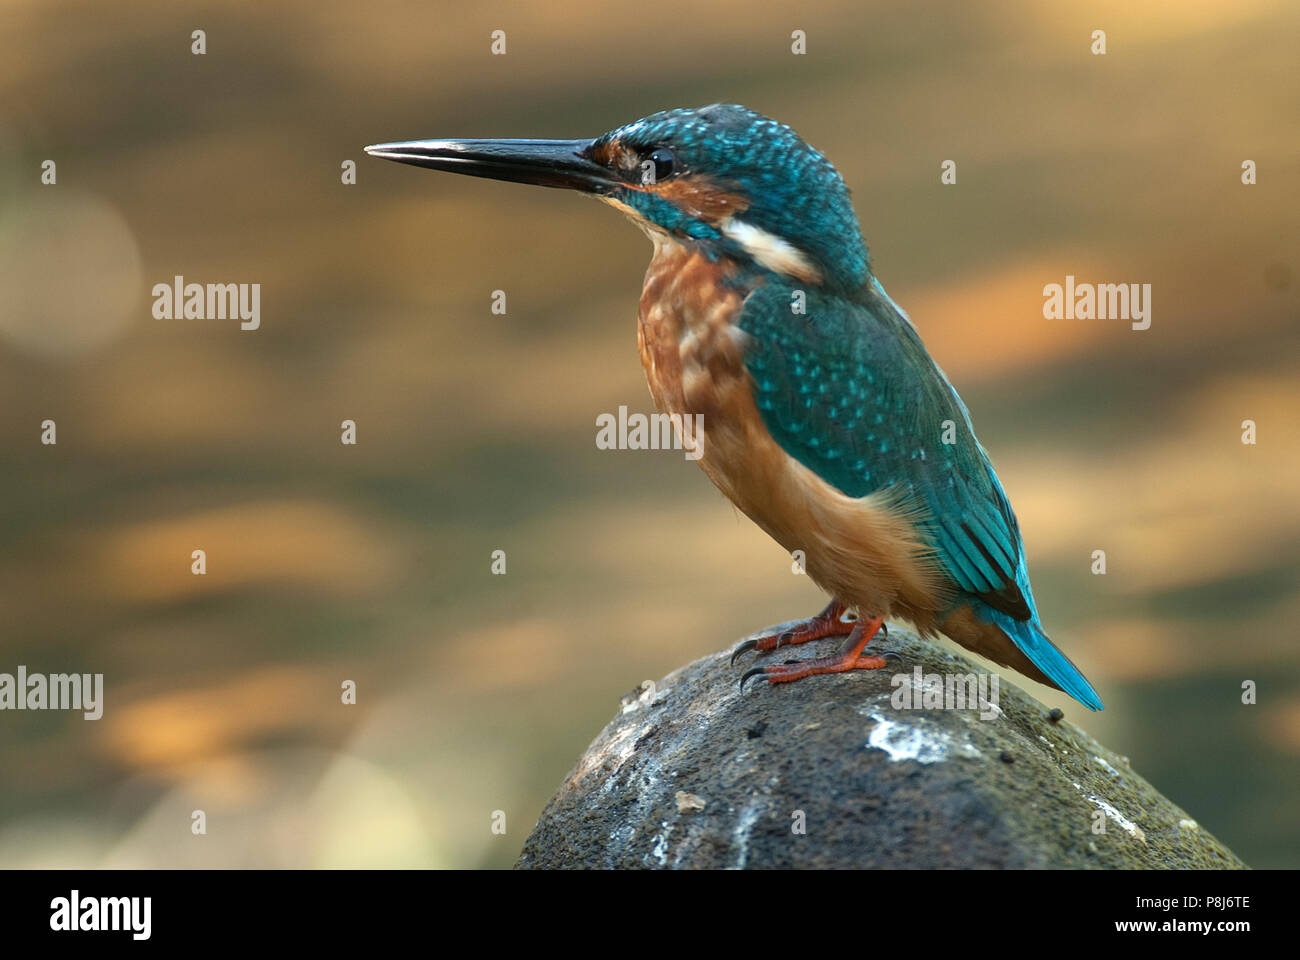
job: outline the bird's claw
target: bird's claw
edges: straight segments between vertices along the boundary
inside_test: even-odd
[[[741,693],[743,694],[747,681],[753,677],[768,674],[772,668],[766,667],[757,667],[746,672],[742,677],[739,684]],[[874,654],[872,655],[887,660],[891,658],[897,660],[901,663],[903,659],[900,655],[892,651],[885,651]],[[786,661],[787,665],[798,661]]]
[[[733,667],[739,655],[753,649],[757,646],[757,640],[749,639],[739,644],[733,652],[730,663]]]

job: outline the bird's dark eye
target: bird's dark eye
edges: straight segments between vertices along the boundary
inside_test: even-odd
[[[653,150],[646,156],[641,165],[641,179],[643,184],[651,184],[667,180],[677,172],[678,165],[677,160],[672,151],[667,148],[660,147]]]

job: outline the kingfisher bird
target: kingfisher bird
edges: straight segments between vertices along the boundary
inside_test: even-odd
[[[941,633],[969,650],[1059,690],[1095,711],[1103,705],[1087,679],[1046,636],[1034,601],[1018,521],[960,397],[927,351],[913,323],[875,277],[847,186],[833,165],[786,125],[739,105],[718,105],[661,111],[588,140],[419,140],[367,146],[372,156],[441,171],[579,191],[619,209],[648,235],[654,247],[639,303],[638,348],[653,400],[661,412],[702,424],[698,462],[718,489],[787,551],[801,553],[805,572],[831,599],[819,615],[765,630],[735,650],[764,653],[822,638],[844,637],[839,653],[759,667],[746,673],[779,685],[813,675],[884,667],[887,659],[864,651],[889,618],[908,620],[926,637]]]

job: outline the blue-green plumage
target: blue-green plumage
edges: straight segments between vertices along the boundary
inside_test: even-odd
[[[1033,600],[1018,523],[996,473],[975,434],[964,403],[928,353],[915,329],[870,271],[869,256],[846,186],[833,165],[788,127],[741,107],[718,105],[697,110],[668,110],[614,131],[597,141],[672,146],[682,176],[706,175],[718,190],[745,198],[741,217],[805,254],[819,272],[818,282],[791,278],[756,261],[721,229],[654,192],[633,191],[620,198],[647,220],[699,243],[702,249],[736,267],[732,282],[746,293],[737,324],[748,336],[745,359],[757,407],[768,430],[786,452],[849,497],[891,492],[915,518],[952,588],[950,605],[969,605],[979,619],[998,626],[1049,680],[1092,709],[1103,704],[1085,678],[1045,636]]]
[[[745,199],[744,218],[776,237],[798,238],[798,247],[825,267],[822,285],[825,289],[851,293],[869,281],[868,252],[841,177],[832,164],[788,126],[740,106],[719,104],[703,108],[666,110],[607,133],[595,141],[597,148],[615,142],[642,147],[670,144],[679,165],[675,177],[706,177],[720,188]],[[748,259],[744,248],[707,221],[689,214],[671,201],[651,191],[630,191],[620,197],[649,221],[706,243],[702,247],[713,256],[729,256],[743,263]]]
[[[753,290],[738,323],[753,340],[745,359],[754,380],[755,399],[770,432],[790,454],[848,495],[858,497],[886,490],[925,509],[921,521],[947,572],[957,585],[1016,616],[1029,613],[1014,579],[1020,552],[1017,522],[973,433],[965,407],[927,353],[911,324],[873,284],[857,302],[816,291],[806,291],[806,315],[792,315],[793,288],[774,281]]]
[[[896,493],[903,507],[916,510],[916,521],[955,588],[950,604],[969,604],[980,618],[999,626],[1046,676],[1085,705],[1100,710],[1102,701],[1074,666],[1044,636],[1032,595],[1018,523],[989,459],[976,438],[964,403],[925,349],[911,323],[875,280],[853,300],[814,290],[804,291],[806,314],[793,313],[797,287],[772,277],[748,296],[738,324],[751,338],[746,357],[757,406],[770,433],[789,454],[847,495],[860,497],[882,492]]]
[[[588,141],[413,141],[366,148],[375,155],[431,168],[577,190],[597,196],[629,214],[656,242],[640,317],[642,357],[657,404],[670,411],[733,419],[711,434],[723,443],[700,463],[713,480],[775,537],[820,542],[822,580],[860,596],[836,596],[841,608],[858,607],[876,626],[895,605],[974,650],[1059,687],[1092,709],[1102,705],[1091,685],[1045,635],[1034,603],[1017,519],[956,391],[930,357],[914,327],[875,279],[848,190],[832,164],[788,127],[743,107],[716,105],[655,114]],[[815,661],[816,669],[767,668],[769,681],[783,682],[813,673],[880,667],[880,657],[856,658],[871,635],[855,627],[853,647],[833,662]],[[829,618],[816,619],[805,640],[827,635]],[[854,577],[836,577],[834,566],[853,563]]]

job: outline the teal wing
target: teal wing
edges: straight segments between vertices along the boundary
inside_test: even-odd
[[[928,354],[910,322],[877,286],[860,304],[808,290],[804,315],[792,311],[794,289],[771,283],[749,294],[738,325],[750,336],[745,361],[753,380],[754,398],[767,429],[786,452],[835,487],[853,498],[888,490],[923,508],[919,523],[946,575],[963,591],[1021,622],[1036,619],[1027,591],[1022,542],[1014,514],[985,453],[974,436],[964,404]]]

